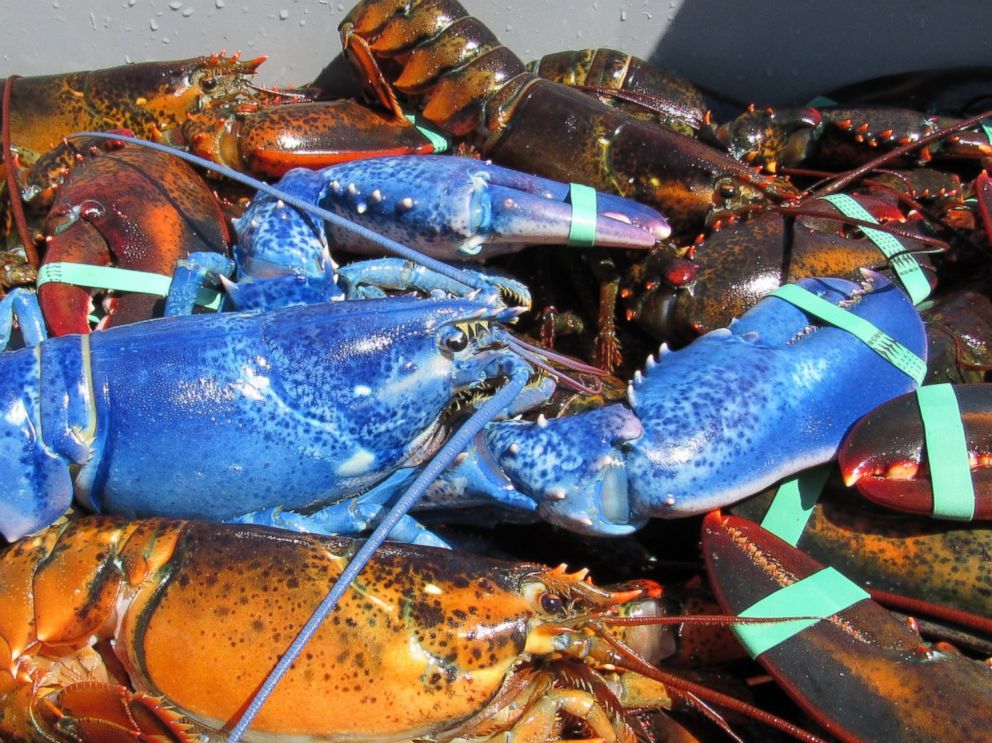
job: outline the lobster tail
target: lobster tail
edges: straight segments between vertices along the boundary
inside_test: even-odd
[[[512,51],[500,44],[495,35],[480,21],[474,18],[455,0],[428,0],[420,3],[372,2],[358,5],[340,27],[346,39],[355,34],[367,42],[368,52],[386,64],[384,72],[388,84],[405,95],[419,97],[422,117],[453,135],[462,137],[474,134],[483,138],[503,125],[504,109],[535,77]],[[391,60],[401,65],[394,73],[389,70]]]

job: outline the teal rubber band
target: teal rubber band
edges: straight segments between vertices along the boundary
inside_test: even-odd
[[[780,589],[760,600],[738,615],[747,618],[781,618],[801,616],[817,617],[810,619],[784,619],[780,622],[753,624],[731,624],[732,630],[753,659],[819,622],[849,608],[861,600],[870,598],[868,593],[832,567],[827,568]]]
[[[577,247],[591,247],[595,245],[597,215],[597,195],[595,189],[578,183],[570,183],[570,199],[572,207],[571,220],[567,245]]]
[[[796,545],[805,529],[814,507],[823,489],[831,470],[831,466],[821,466],[809,469],[783,482],[779,487],[761,523],[762,527],[778,536],[792,546]]]
[[[428,139],[432,146],[435,154],[439,154],[447,152],[450,148],[450,139],[438,130],[431,127],[424,123],[424,121],[414,114],[406,114],[405,117],[412,124]]]
[[[930,467],[934,506],[933,515],[939,518],[970,521],[974,518],[975,502],[975,492],[968,459],[966,439],[959,406],[953,387],[949,384],[921,387],[916,392],[923,422],[927,455]]]
[[[823,299],[795,284],[781,286],[771,294],[790,303],[839,328],[851,333],[896,367],[915,381],[918,386],[922,384],[927,372],[926,362],[867,321]]]
[[[980,122],[980,126],[989,142],[992,143],[992,120],[985,119]]]
[[[838,102],[825,96],[817,96],[807,103],[807,106],[814,107],[824,107],[837,105]]]
[[[865,236],[869,238],[889,260],[914,304],[917,305],[929,296],[931,287],[922,268],[913,255],[909,254],[896,237],[888,233],[862,226]],[[843,215],[863,221],[877,223],[877,220],[852,197],[847,194],[834,194],[823,198],[834,205]]]
[[[172,278],[160,274],[113,267],[64,262],[55,262],[42,265],[38,272],[36,284],[39,287],[47,283],[61,283],[100,289],[148,294],[164,297],[168,295]],[[223,299],[223,293],[210,289],[202,288],[198,291],[196,304],[213,309],[218,309]]]

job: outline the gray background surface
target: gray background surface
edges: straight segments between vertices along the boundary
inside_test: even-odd
[[[740,0],[466,0],[462,3],[525,60],[557,50],[590,46],[614,46],[667,66],[703,84],[741,98],[766,103],[800,102],[832,86],[867,77],[913,69],[962,65],[992,65],[992,1],[926,2],[919,0],[844,0],[747,2]],[[289,85],[309,82],[341,50],[335,29],[352,4],[323,0],[0,0],[0,76],[45,74],[151,60],[178,59],[223,50],[270,56],[259,77],[264,84]]]

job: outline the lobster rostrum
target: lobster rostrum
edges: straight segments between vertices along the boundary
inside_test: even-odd
[[[348,539],[295,535],[266,528],[155,519],[133,522],[93,516],[57,524],[7,548],[0,558],[0,583],[4,589],[0,628],[0,734],[13,741],[145,739],[179,742],[226,739],[227,727],[282,650],[285,635],[304,620],[360,544]],[[381,549],[256,721],[250,740],[497,740],[511,736],[544,741],[565,738],[570,730],[588,731],[606,741],[635,742],[642,727],[632,711],[691,705],[695,698],[746,709],[727,696],[662,673],[650,665],[663,651],[657,628],[608,627],[611,618],[658,616],[661,587],[645,579],[607,589],[594,586],[583,571],[491,560],[451,551],[391,544]],[[778,727],[807,741],[818,740],[779,720]]]
[[[501,164],[563,181],[577,181],[652,205],[666,214],[677,238],[694,237],[708,220],[794,194],[791,185],[760,175],[714,148],[626,114],[572,88],[536,76],[482,24],[454,0],[443,2],[411,2],[407,0],[369,0],[354,7],[341,26],[343,42],[363,81],[375,81],[376,96],[389,106],[394,92],[414,102],[425,119],[455,137],[466,137],[486,156]]]

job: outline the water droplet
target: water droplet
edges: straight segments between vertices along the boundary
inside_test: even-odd
[[[159,27],[158,23],[154,18],[150,20],[149,25],[151,31],[156,31],[160,28]]]
[[[169,10],[177,11],[183,7],[183,3],[179,0],[174,0],[168,4]]]
[[[136,0],[127,0],[126,5],[128,7],[134,7],[136,3]]]
[[[627,11],[625,10],[621,10],[620,14],[620,18],[621,22],[625,22],[627,19]]]
[[[222,9],[225,5],[225,0],[215,0],[215,7],[218,9]]]
[[[279,12],[279,18],[282,22],[283,21],[287,20],[289,16],[289,11],[285,9],[281,9]]]
[[[133,63],[133,59],[129,55],[125,55],[124,58],[124,62],[127,64],[131,64]]]
[[[306,21],[305,19],[301,19],[299,22],[299,26],[303,27],[306,26]]]
[[[55,0],[52,5],[53,5],[53,8],[58,9],[60,8],[60,3],[57,1],[59,0]]]
[[[167,37],[163,37],[162,42],[163,45],[167,45],[171,42],[170,41],[169,37],[165,36]]]
[[[190,17],[194,12],[194,8],[190,7],[187,7],[182,10],[181,15],[184,17]]]

